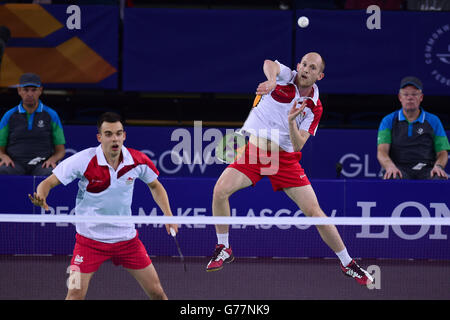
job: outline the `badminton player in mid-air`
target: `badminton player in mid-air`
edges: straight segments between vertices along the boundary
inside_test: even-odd
[[[226,168],[215,185],[212,206],[214,216],[230,216],[229,197],[238,190],[254,185],[264,176],[268,176],[275,191],[283,190],[299,207],[306,216],[317,217],[326,217],[319,204],[312,186],[300,164],[301,150],[310,136],[315,134],[323,111],[316,82],[324,77],[324,59],[317,53],[311,52],[303,56],[295,71],[276,61],[265,60],[263,70],[267,80],[259,84],[256,91],[257,97],[256,102],[241,130],[250,134],[249,142],[244,153]],[[324,242],[334,251],[341,263],[340,268],[344,274],[355,279],[362,286],[373,282],[372,276],[351,258],[335,226],[331,225],[318,225],[317,229]],[[233,261],[233,253],[229,241],[229,225],[216,225],[216,232],[218,241],[212,258],[207,266],[207,271],[215,271],[223,268],[223,264]]]
[[[157,178],[159,173],[152,161],[144,154],[137,150],[126,148],[123,144],[126,137],[121,118],[118,114],[108,112],[100,116],[97,124],[98,128],[97,138],[100,143],[99,147],[86,149],[61,162],[53,171],[52,175],[39,184],[33,196],[29,195],[30,200],[36,205],[48,210],[46,199],[51,189],[61,183],[65,185],[78,178],[79,189],[76,200],[75,214],[81,216],[130,216],[134,184],[135,179],[139,179],[147,184],[155,201],[166,216],[172,216],[168,196],[165,189]],[[145,292],[152,299],[168,299],[160,283],[159,277],[143,244],[139,239],[134,224],[130,223],[76,223],[76,241],[71,262],[71,277],[78,280],[75,285],[69,287],[66,299],[84,299],[88,289],[89,281],[104,261],[111,259],[115,265],[121,265],[134,276]],[[175,223],[166,225],[167,232],[178,232],[178,227]]]

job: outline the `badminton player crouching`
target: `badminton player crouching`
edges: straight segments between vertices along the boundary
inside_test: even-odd
[[[254,185],[265,175],[269,178],[275,191],[283,190],[299,207],[306,216],[319,217],[326,217],[319,204],[311,184],[299,163],[303,146],[311,135],[315,135],[323,110],[319,97],[319,91],[315,82],[324,78],[324,60],[318,53],[310,52],[302,58],[295,71],[276,61],[265,60],[263,70],[267,80],[259,84],[256,91],[257,97],[255,104],[241,130],[250,133],[250,140],[243,155],[226,168],[216,183],[213,194],[213,216],[230,216],[229,197],[238,190]],[[317,229],[323,241],[334,251],[341,263],[340,267],[344,274],[355,279],[361,286],[373,283],[373,277],[350,257],[336,227],[332,225],[318,225]],[[211,259],[207,266],[206,271],[215,271],[223,268],[224,263],[232,262],[234,258],[229,241],[229,225],[216,225],[216,232],[218,241]]]
[[[46,199],[51,189],[61,183],[66,185],[76,179],[80,178],[75,210],[77,216],[102,216],[109,215],[130,216],[134,182],[137,177],[147,184],[155,201],[166,216],[172,216],[171,210],[166,190],[157,179],[159,173],[152,161],[144,153],[122,146],[126,136],[121,118],[118,114],[108,112],[100,116],[97,124],[98,128],[97,138],[100,143],[99,147],[86,149],[64,160],[53,170],[53,174],[39,184],[33,196],[29,195],[30,200],[36,205],[48,210]],[[104,261],[111,259],[115,265],[122,265],[138,282],[151,299],[168,299],[160,283],[158,275],[144,246],[138,237],[134,224],[128,223],[107,224],[103,223],[76,223],[76,241],[71,262],[71,276],[78,271],[80,288],[69,288],[66,299],[85,299],[90,279]],[[177,225],[169,223],[166,227],[168,234],[171,228],[178,232]]]

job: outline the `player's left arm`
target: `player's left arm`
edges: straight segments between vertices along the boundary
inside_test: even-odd
[[[301,151],[306,142],[310,136],[310,133],[304,130],[299,129],[295,120],[298,115],[305,109],[306,105],[306,99],[298,109],[297,106],[297,102],[295,102],[289,113],[288,119],[289,125],[289,132],[290,138],[294,148],[294,151],[297,152]]]
[[[39,184],[36,190],[33,195],[28,194],[28,196],[31,201],[34,205],[39,206],[45,209],[46,211],[50,209],[46,201],[47,198],[51,189],[52,189],[58,185],[62,182],[57,178],[55,174],[52,174],[49,176]]]
[[[156,179],[151,182],[147,184],[151,192],[153,198],[157,204],[164,214],[166,216],[173,216],[171,209],[168,195],[163,185]],[[178,225],[176,224],[166,224],[166,230],[169,235],[170,233],[170,228],[174,229],[177,234],[178,230]]]

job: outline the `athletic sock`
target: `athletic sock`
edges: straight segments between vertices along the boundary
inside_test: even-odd
[[[217,233],[218,244],[222,244],[227,248],[229,248],[229,242],[228,237],[229,239],[229,233],[225,233],[221,234]]]
[[[346,248],[344,250],[335,253],[340,260],[342,265],[344,266],[348,266],[351,263],[352,259],[349,255]]]

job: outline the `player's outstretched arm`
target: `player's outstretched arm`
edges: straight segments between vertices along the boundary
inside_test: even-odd
[[[155,201],[162,211],[166,216],[173,216],[170,206],[169,199],[166,191],[162,184],[156,179],[152,182],[147,184]],[[174,229],[177,234],[178,230],[178,225],[176,224],[167,224],[165,225],[167,233],[170,234],[170,228]]]
[[[54,174],[52,174],[40,183],[37,188],[32,197],[29,193],[28,196],[31,201],[34,205],[42,207],[46,210],[49,210],[48,203],[47,205],[46,198],[47,198],[50,191],[50,190],[61,183],[58,179]]]

